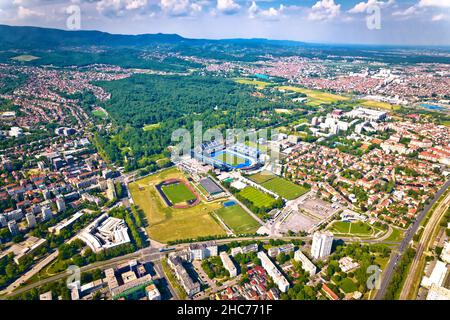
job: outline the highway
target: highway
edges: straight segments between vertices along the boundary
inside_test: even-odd
[[[410,292],[413,287],[416,274],[423,269],[419,268],[424,252],[428,251],[429,247],[432,242],[432,237],[442,218],[445,214],[450,205],[450,192],[443,201],[439,203],[430,219],[426,225],[421,237],[417,246],[416,253],[410,268],[406,279],[400,295],[400,300],[407,300]]]
[[[392,277],[394,269],[397,264],[400,260],[405,251],[408,247],[414,235],[417,231],[422,221],[433,206],[441,197],[450,186],[450,180],[448,180],[443,186],[435,195],[433,199],[430,204],[426,205],[422,211],[421,211],[413,225],[410,226],[406,232],[404,238],[400,244],[396,252],[391,255],[391,259],[383,272],[382,277],[380,288],[377,293],[375,299],[379,300],[383,299],[384,295],[386,294],[387,288]]]

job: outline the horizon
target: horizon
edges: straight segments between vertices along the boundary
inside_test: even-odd
[[[130,35],[147,34],[178,34],[185,38],[217,40],[232,39],[263,39],[324,44],[410,46],[450,46],[450,2],[446,0],[261,0],[257,1],[239,0],[56,0],[51,3],[47,0],[0,0],[0,24],[15,26],[30,26],[66,30],[99,31],[114,34]]]

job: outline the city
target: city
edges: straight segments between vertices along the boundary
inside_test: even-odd
[[[0,89],[0,300],[91,300],[254,301],[316,300],[329,301],[356,300],[450,300],[450,50],[446,47],[332,46],[261,39],[212,40],[187,38],[171,34],[119,35],[94,31],[88,32],[0,25]]]

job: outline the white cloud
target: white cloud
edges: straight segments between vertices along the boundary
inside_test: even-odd
[[[202,7],[200,4],[192,2],[189,0],[161,0],[160,5],[162,11],[168,15],[173,16],[186,16],[194,14],[198,12],[202,11]]]
[[[26,19],[32,17],[44,16],[43,15],[43,13],[37,11],[21,6],[19,6],[17,10],[17,15],[18,19]]]
[[[442,14],[437,14],[432,17],[432,21],[435,22],[446,20],[449,18],[446,15]]]
[[[419,7],[431,7],[446,8],[450,8],[450,0],[420,0],[420,1],[418,4]]]
[[[266,9],[262,9],[258,7],[255,1],[253,1],[251,5],[248,9],[249,18],[252,19],[257,18],[261,18],[271,20],[277,20],[282,17],[284,12],[286,8],[287,7],[282,4],[281,3],[278,9],[273,7],[268,8]]]
[[[368,0],[367,2],[363,2],[357,3],[354,7],[347,11],[350,13],[366,13],[369,8],[376,6],[380,8],[383,8],[388,7],[394,4],[395,0],[382,1],[376,0]]]
[[[337,17],[340,13],[340,11],[341,5],[334,2],[334,0],[319,0],[311,9],[310,14],[309,12],[308,19],[311,20],[320,21],[331,20]]]
[[[219,12],[226,14],[234,14],[236,13],[240,10],[241,6],[232,0],[217,0],[217,5],[216,7]]]
[[[127,2],[125,8],[128,10],[133,10],[142,8],[146,6],[147,6],[148,2],[147,0],[132,0]]]
[[[98,12],[104,15],[109,16],[122,16],[128,11],[132,11],[141,10],[145,9],[148,5],[148,0],[101,0],[97,2],[96,8]]]

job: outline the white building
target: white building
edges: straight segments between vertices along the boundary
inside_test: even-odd
[[[333,235],[331,232],[327,231],[323,232],[318,231],[314,233],[313,238],[311,249],[311,256],[316,259],[323,259],[329,256],[331,252],[333,241]]]
[[[35,215],[31,212],[26,214],[26,218],[28,225],[29,228],[34,228],[36,225],[36,219]]]
[[[441,258],[444,262],[449,263],[450,263],[450,241],[449,241],[447,242],[446,242],[443,249],[441,254]]]
[[[147,294],[148,300],[161,300],[161,295],[159,291],[155,285],[153,284],[150,285],[145,288]]]
[[[428,293],[426,300],[450,300],[450,290],[440,286],[435,285],[437,284],[432,284]]]
[[[53,215],[50,206],[46,205],[41,207],[42,216],[42,220],[44,221],[48,221],[48,220],[52,219]]]
[[[234,264],[233,262],[226,252],[221,252],[220,255],[221,260],[225,269],[229,272],[231,278],[232,277],[236,277],[237,275],[237,269]]]
[[[19,228],[15,220],[13,220],[8,222],[8,228],[12,236],[15,236],[19,234],[20,233]]]
[[[314,276],[315,275],[317,271],[317,267],[309,260],[307,256],[303,254],[304,253],[299,250],[297,250],[294,255],[295,262],[296,261],[301,262],[302,266],[302,269],[308,272],[309,272],[310,276]]]
[[[281,292],[286,292],[289,288],[290,284],[287,280],[277,268],[275,265],[266,254],[265,252],[261,251],[256,254],[261,261],[261,264],[268,274],[273,280],[274,282],[278,287]]]
[[[189,247],[189,251],[193,260],[202,260],[212,256],[217,256],[218,254],[218,247],[214,241],[210,241],[210,242],[199,244],[191,244]]]
[[[56,200],[56,204],[58,213],[60,213],[66,210],[66,206],[65,204],[64,197],[62,196],[58,196]]]
[[[428,277],[424,276],[422,279],[421,285],[424,287],[429,288],[434,284],[440,287],[441,286],[443,285],[447,274],[448,269],[447,268],[446,263],[445,263],[441,261],[437,261],[435,266],[430,276]]]

